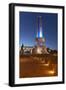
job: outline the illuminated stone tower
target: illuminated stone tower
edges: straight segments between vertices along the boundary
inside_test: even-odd
[[[38,17],[37,18],[37,28],[38,26],[37,30],[36,43],[36,53],[39,54],[48,54],[45,44],[45,40],[46,41],[44,37],[43,38],[42,25],[42,17],[40,16]]]

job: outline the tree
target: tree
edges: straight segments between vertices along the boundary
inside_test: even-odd
[[[23,50],[24,45],[22,43],[21,48],[21,54],[25,53],[24,52],[24,48]]]

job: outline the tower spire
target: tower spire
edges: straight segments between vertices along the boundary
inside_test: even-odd
[[[42,16],[38,16],[37,21],[37,30],[38,28],[37,33],[37,37],[42,38],[43,34],[42,36]]]
[[[40,30],[39,31],[39,37],[42,37],[42,18],[43,17],[39,16],[39,24],[40,22],[39,26]]]

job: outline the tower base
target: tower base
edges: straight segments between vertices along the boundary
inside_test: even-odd
[[[46,47],[44,46],[35,46],[33,50],[33,53],[36,54],[49,54]]]

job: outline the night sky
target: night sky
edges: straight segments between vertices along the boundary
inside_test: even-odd
[[[20,24],[19,23],[20,27],[18,28],[20,28],[19,43],[20,47],[23,43],[25,47],[26,46],[34,46],[36,44],[35,40],[37,33],[37,17],[40,16],[42,17],[42,28],[43,36],[46,40],[45,44],[46,46],[47,47],[52,49],[56,49],[57,51],[57,36],[58,38],[57,33],[58,35],[57,31],[58,33],[57,27],[58,29],[57,24],[57,18],[58,18],[57,14],[49,13],[41,13],[27,12],[20,12],[19,15],[20,16],[19,20]]]

